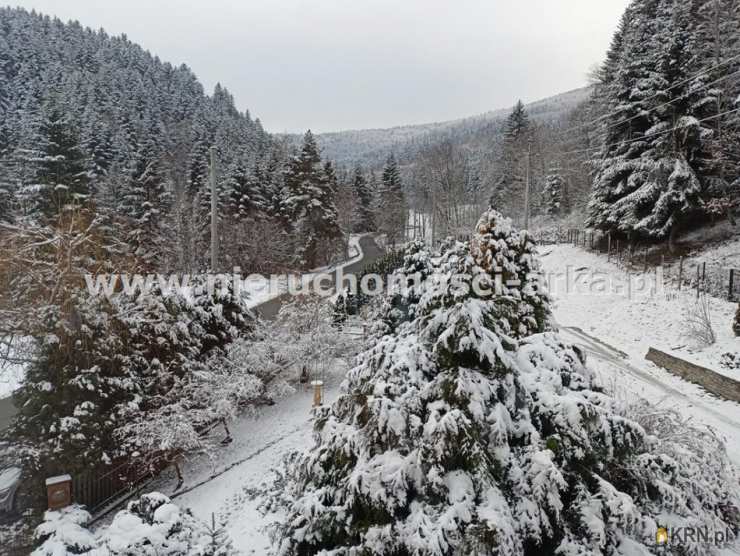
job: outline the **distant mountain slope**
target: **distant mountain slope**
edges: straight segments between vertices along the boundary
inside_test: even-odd
[[[422,145],[433,143],[448,137],[463,142],[485,132],[495,133],[503,120],[510,112],[512,108],[508,107],[490,111],[476,116],[450,121],[416,125],[399,126],[385,129],[352,130],[319,134],[317,140],[325,156],[343,165],[352,165],[358,162],[369,167],[378,167],[392,149],[403,160],[410,160]],[[558,118],[588,98],[591,93],[591,87],[585,87],[533,102],[525,106],[533,121],[545,122]]]

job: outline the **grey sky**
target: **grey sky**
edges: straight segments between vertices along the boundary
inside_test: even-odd
[[[170,63],[188,63],[209,91],[219,81],[233,93],[238,107],[260,117],[268,131],[324,131],[432,122],[467,116],[510,105],[518,98],[531,101],[585,85],[588,67],[601,60],[628,0],[219,0],[194,1],[152,0],[15,0],[18,5],[67,20],[76,19],[86,26],[105,29],[112,34],[126,33],[130,39]]]

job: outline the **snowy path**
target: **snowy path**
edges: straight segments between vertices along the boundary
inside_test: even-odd
[[[269,470],[279,467],[284,456],[294,451],[307,449],[312,444],[312,428],[311,411],[312,393],[305,389],[262,411],[255,417],[245,417],[230,425],[234,441],[209,457],[196,458],[186,462],[184,468],[185,482],[179,490],[173,491],[176,485],[174,474],[168,472],[147,488],[169,495],[180,505],[191,509],[196,516],[210,524],[212,513],[226,528],[240,553],[262,555],[267,553],[269,540],[263,528],[267,523],[258,512],[253,490],[259,487],[267,477]],[[329,404],[336,398],[340,377],[336,377],[328,386],[324,396]]]
[[[629,299],[624,292],[595,293],[573,288],[567,292],[561,287],[554,292],[556,299],[554,311],[555,317],[565,338],[584,347],[588,353],[590,366],[600,373],[603,381],[616,395],[631,399],[639,396],[663,407],[675,409],[695,422],[707,425],[726,440],[729,457],[740,468],[740,404],[716,398],[697,386],[683,380],[643,359],[649,345],[668,350],[683,343],[680,337],[680,319],[683,301],[660,293],[653,297]],[[627,279],[624,271],[600,257],[571,246],[556,246],[548,249],[542,259],[545,272],[552,277],[564,274],[569,266],[571,272],[585,271],[608,274],[618,281]],[[718,335],[718,344],[706,350],[672,349],[680,357],[690,358],[718,370],[718,354],[723,351],[740,351],[740,343],[730,332],[718,327],[720,319],[726,319],[725,328],[729,329],[730,304],[714,299],[713,314]]]

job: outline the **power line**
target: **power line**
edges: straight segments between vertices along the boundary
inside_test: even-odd
[[[677,126],[670,129],[665,130],[644,135],[640,137],[603,146],[565,152],[559,153],[561,155],[576,154],[580,153],[593,152],[609,148],[641,141],[651,137],[655,137],[685,128],[682,126]],[[698,123],[703,123],[727,115],[740,111],[740,107],[735,109],[698,120]]]
[[[644,110],[634,116],[608,126],[596,140],[602,141],[607,138],[607,132],[611,129],[642,117],[654,111],[684,99],[689,94],[688,92],[676,98],[649,109]],[[740,70],[739,70],[721,77],[705,85],[706,87],[710,87],[724,80],[737,75],[740,75]],[[568,144],[579,139],[574,137],[564,143]],[[567,129],[566,131],[561,133],[567,133]]]
[[[687,83],[701,76],[709,73],[733,61],[740,59],[740,54],[737,54],[709,68],[703,70],[671,86],[664,90],[644,99],[643,102],[651,100],[658,96]],[[608,113],[589,122],[585,122],[568,129],[562,131],[561,134],[568,134],[581,128],[595,124],[609,117]],[[738,71],[723,77],[708,85],[713,84],[723,79],[740,72]],[[662,106],[658,106],[645,111],[642,115],[645,113],[649,113]],[[614,124],[615,126],[621,124]]]

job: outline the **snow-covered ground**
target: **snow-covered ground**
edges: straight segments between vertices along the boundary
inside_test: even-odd
[[[736,338],[731,328],[737,304],[713,297],[708,297],[713,327],[718,340],[715,344],[703,348],[695,347],[685,333],[684,315],[696,302],[695,292],[686,288],[680,292],[668,284],[658,287],[654,294],[651,290],[657,278],[654,271],[631,273],[607,261],[605,257],[570,245],[559,245],[542,249],[542,261],[556,301],[556,317],[560,324],[567,326],[577,326],[625,352],[635,359],[643,359],[650,346],[704,366],[731,377],[740,380],[740,370],[727,369],[719,365],[721,355],[726,352],[740,352],[740,338]],[[598,287],[598,280],[609,280],[610,287]],[[566,272],[569,277],[569,288],[566,282]]]
[[[647,275],[631,274],[633,296],[627,295],[628,275],[626,271],[607,261],[605,257],[568,245],[541,248],[543,266],[555,298],[554,315],[566,339],[585,345],[589,352],[590,365],[602,373],[605,384],[610,385],[616,395],[639,396],[666,407],[672,407],[696,421],[707,424],[725,438],[729,453],[736,465],[740,466],[740,404],[717,399],[700,388],[678,378],[644,359],[649,347],[660,349],[740,380],[740,371],[731,371],[720,366],[719,359],[723,352],[740,352],[740,340],[732,334],[731,326],[736,304],[710,297],[711,316],[717,338],[716,344],[703,349],[693,348],[684,336],[683,313],[696,300],[692,292],[679,293],[671,288],[650,293],[654,272]],[[616,291],[606,291],[604,286],[592,286],[605,277]],[[633,293],[641,283],[648,284],[642,293]],[[571,276],[566,289],[566,272]]]
[[[234,441],[215,453],[186,461],[183,470],[185,481],[180,490],[174,491],[177,483],[174,473],[168,472],[159,477],[154,483],[147,485],[147,489],[161,492],[171,497],[176,504],[189,508],[200,519],[210,523],[212,514],[223,524],[240,553],[262,555],[268,553],[269,541],[265,527],[269,522],[258,511],[259,499],[254,492],[267,478],[270,470],[279,467],[285,455],[295,451],[302,451],[312,446],[312,391],[302,386],[296,393],[273,406],[262,409],[256,416],[246,416],[229,425]],[[339,392],[339,386],[350,363],[337,359],[332,369],[325,377],[326,387],[324,397],[325,403],[333,403]],[[217,428],[213,434],[222,434]]]
[[[19,365],[7,365],[0,367],[0,399],[8,397],[16,390],[18,389],[25,375],[25,370],[23,366]]]

